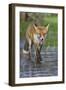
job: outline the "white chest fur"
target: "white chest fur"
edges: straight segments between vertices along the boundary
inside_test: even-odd
[[[37,34],[34,34],[34,42],[35,42],[39,43],[40,41],[38,38]]]

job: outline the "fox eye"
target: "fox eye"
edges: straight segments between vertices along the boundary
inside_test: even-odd
[[[37,37],[40,38],[40,34],[37,34]]]

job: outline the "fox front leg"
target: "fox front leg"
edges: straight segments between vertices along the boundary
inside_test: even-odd
[[[31,44],[32,44],[30,39],[29,42],[29,55],[31,59]]]
[[[37,47],[36,52],[36,63],[40,63],[41,59],[41,53],[40,55],[41,50],[41,46],[39,49]]]

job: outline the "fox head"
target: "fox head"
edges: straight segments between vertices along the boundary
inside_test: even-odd
[[[35,43],[36,42],[40,44],[43,44],[43,42],[48,32],[49,24],[45,27],[43,26],[39,26],[33,25],[35,31],[34,36]]]

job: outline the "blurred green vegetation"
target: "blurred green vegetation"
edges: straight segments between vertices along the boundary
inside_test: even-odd
[[[44,26],[47,26],[45,25],[49,24],[49,30],[45,41],[44,46],[46,47],[50,46],[48,47],[54,46],[52,47],[57,47],[58,43],[58,15],[56,14],[50,14],[46,13],[44,14],[40,14],[40,18],[39,17],[37,18],[36,19],[35,15],[31,15],[34,17],[34,20],[30,20],[32,19],[25,21],[27,20],[24,20],[20,19],[20,37],[23,38],[25,37],[25,33],[27,29],[28,25],[32,23],[38,19],[39,23]],[[41,18],[41,20],[39,19]],[[38,15],[39,15],[39,14],[38,13]]]

